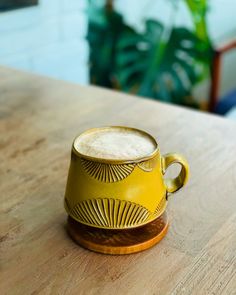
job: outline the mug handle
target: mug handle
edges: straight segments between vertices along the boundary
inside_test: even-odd
[[[187,183],[189,175],[189,167],[188,163],[185,158],[181,155],[176,153],[170,153],[163,156],[162,157],[162,170],[163,176],[169,166],[175,163],[177,163],[181,165],[181,170],[179,174],[176,178],[171,179],[169,178],[165,180],[164,180],[167,192],[169,193],[173,193],[177,191],[181,188]]]

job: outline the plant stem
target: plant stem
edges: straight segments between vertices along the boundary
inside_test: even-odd
[[[185,0],[186,4],[189,9],[192,18],[194,23],[196,34],[200,39],[205,40],[209,42],[209,37],[207,29],[206,18],[207,4],[207,0],[202,0],[198,1],[194,0]]]
[[[105,9],[109,12],[111,12],[113,9],[113,0],[106,0],[105,7]]]
[[[146,74],[145,77],[144,81],[141,83],[140,88],[140,93],[142,93],[143,89],[144,88],[145,88],[147,84],[151,84],[152,82],[153,81],[149,78],[151,77],[155,77],[155,74],[159,68],[162,62],[170,37],[174,26],[176,13],[178,8],[174,5],[173,5],[170,17],[169,24],[164,30],[163,34],[161,36],[160,40],[156,40],[156,44],[154,48],[155,54],[153,60],[153,61]]]

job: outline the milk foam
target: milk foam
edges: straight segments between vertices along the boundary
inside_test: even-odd
[[[112,127],[108,129],[95,130],[91,132],[80,135],[75,141],[74,146],[77,151],[82,154],[93,157],[104,159],[115,159],[126,160],[138,158],[150,155],[156,149],[156,145],[149,136],[135,130],[124,129],[117,127]]]

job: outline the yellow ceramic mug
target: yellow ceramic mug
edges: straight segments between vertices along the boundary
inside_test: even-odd
[[[76,150],[75,145],[76,138],[72,145],[71,160],[65,196],[65,208],[68,214],[74,219],[86,225],[102,228],[111,229],[123,229],[132,228],[143,225],[159,217],[165,210],[167,203],[167,194],[175,192],[185,185],[188,179],[189,169],[187,161],[181,155],[174,153],[161,156],[157,143],[153,137],[145,132],[140,130],[127,127],[115,126],[111,127],[106,127],[91,129],[85,133],[113,128],[119,128],[142,133],[150,138],[156,147],[153,153],[139,159],[120,160],[102,159],[81,154]],[[163,176],[167,168],[174,163],[179,163],[181,166],[181,170],[177,178],[164,180]]]

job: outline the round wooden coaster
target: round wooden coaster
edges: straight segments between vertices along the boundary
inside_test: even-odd
[[[101,253],[108,254],[128,254],[142,251],[151,247],[157,243],[166,235],[169,225],[167,215],[165,211],[160,217],[153,221],[143,226],[133,229],[113,230],[101,229],[84,225],[76,221],[70,217],[68,217],[68,231],[73,240],[80,245],[90,250]]]

